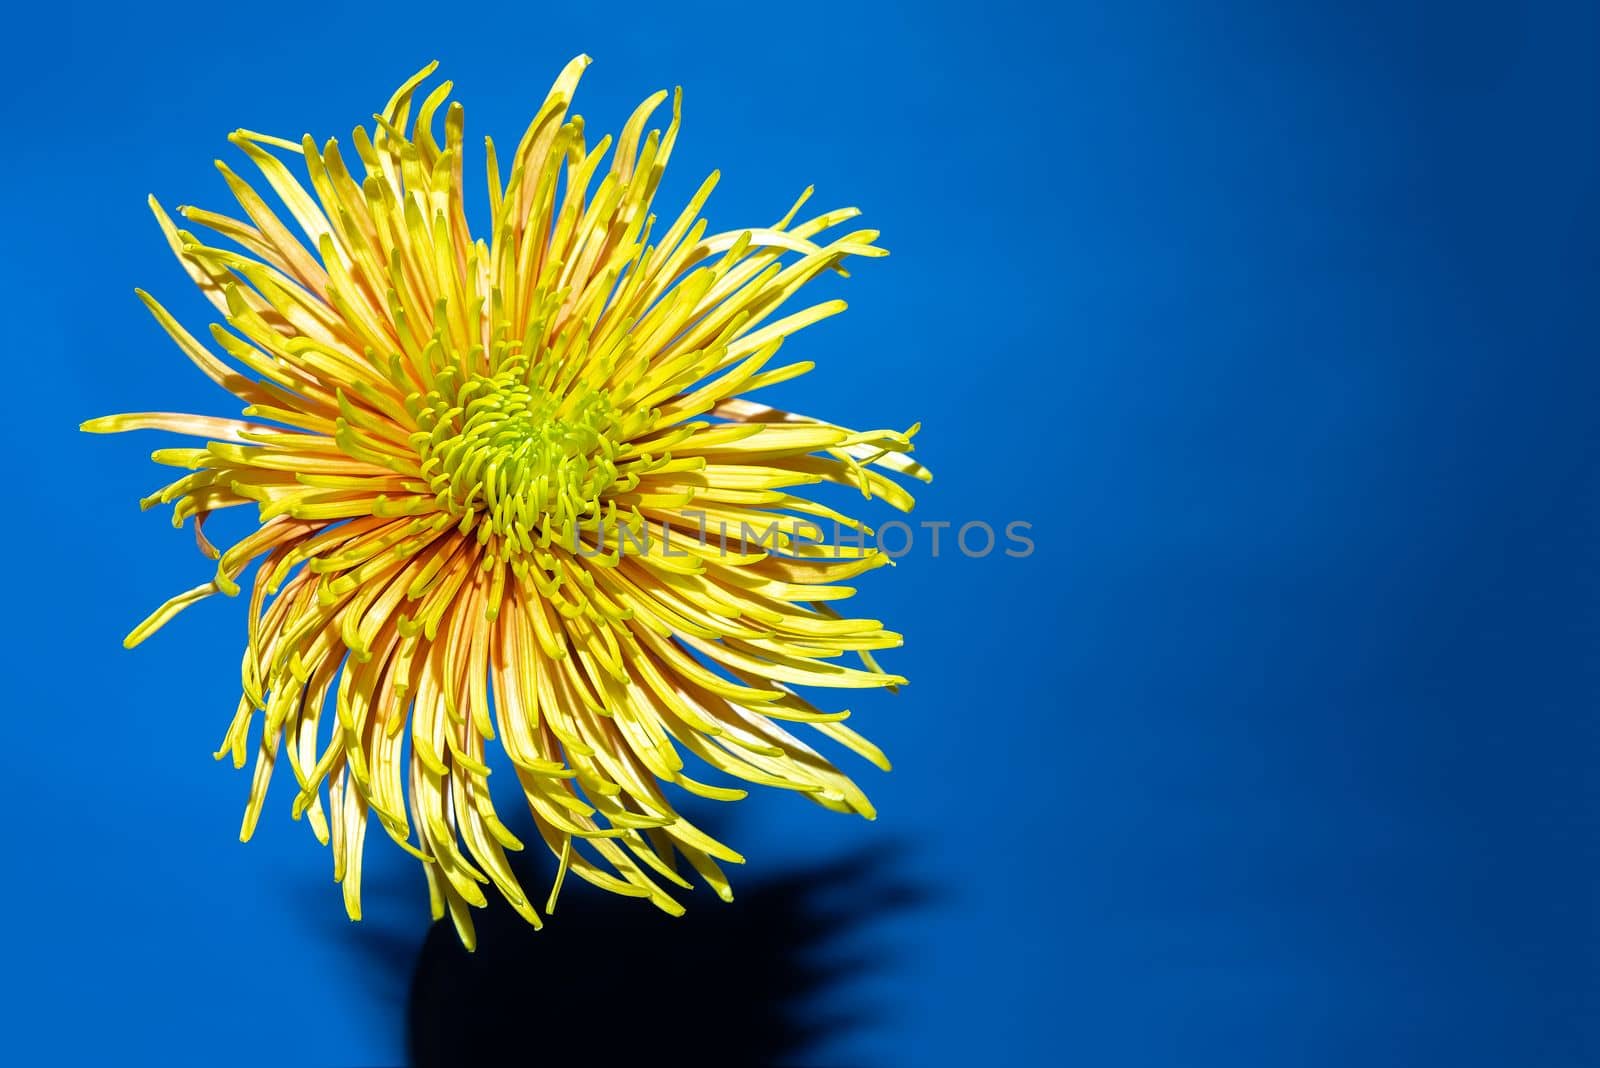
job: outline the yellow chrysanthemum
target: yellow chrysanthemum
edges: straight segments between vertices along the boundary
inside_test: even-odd
[[[596,187],[609,136],[591,151],[568,105],[588,57],[567,65],[517,147],[502,186],[493,142],[486,142],[492,227],[488,243],[471,238],[464,211],[462,106],[449,103],[441,146],[433,123],[451,88],[446,81],[410,110],[430,65],[398,89],[373,128],[352,135],[363,176],[353,176],[337,143],[233,133],[310,242],[304,246],[249,184],[218,163],[249,221],[186,207],[179,212],[237,247],[207,245],[150,202],[175,254],[228,323],[211,327],[225,363],[141,291],[159,323],[205,374],[244,403],[243,419],[155,412],[92,419],[86,431],[167,430],[207,440],[202,448],[158,449],[155,461],[192,471],[142,502],[175,504],[174,525],[193,517],[199,547],[218,562],[214,578],[168,601],[127,637],[134,646],[183,608],[218,591],[232,596],[255,563],[241,701],[220,749],[243,767],[256,713],[263,718],[241,838],[250,838],[281,751],[299,787],[292,808],[332,850],[348,913],[358,919],[361,860],[369,810],[394,840],[424,863],[436,918],[448,910],[467,946],[489,882],[533,925],[541,922],[504,854],[523,847],[492,807],[485,744],[498,738],[558,869],[547,912],[568,869],[601,887],[682,912],[662,884],[686,887],[676,853],[726,900],[732,894],[717,862],[742,859],[676,813],[661,784],[719,800],[745,795],[686,775],[681,749],[739,780],[799,791],[829,809],[874,815],[859,788],[777,721],[801,722],[887,769],[880,751],[790,687],[884,687],[904,682],[876,666],[870,652],[900,643],[879,621],[844,618],[828,604],[854,592],[836,583],[885,563],[855,521],[788,491],[821,482],[846,483],[906,511],[912,497],[877,469],[925,480],[906,432],[849,430],[739,398],[808,371],[809,362],[766,369],[787,336],[844,308],[834,300],[772,318],[807,281],[851,255],[880,256],[873,230],[818,236],[858,214],[850,208],[793,223],[806,195],[775,225],[707,236],[698,215],[717,179],[714,173],[658,239],[649,206],[677,137],[678,98],[665,136],[643,127],[667,94],[655,94],[631,116]],[[210,511],[255,503],[259,527],[222,553],[202,533]],[[303,160],[310,192],[269,148]]]

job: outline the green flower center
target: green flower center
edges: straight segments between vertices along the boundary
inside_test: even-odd
[[[563,537],[572,525],[598,514],[601,494],[616,481],[613,407],[605,393],[580,388],[559,397],[528,381],[526,369],[516,365],[491,375],[446,373],[420,402],[416,441],[424,472],[444,508],[461,518],[463,532],[478,524],[480,542],[498,534],[510,552],[530,551],[542,532],[551,537]]]

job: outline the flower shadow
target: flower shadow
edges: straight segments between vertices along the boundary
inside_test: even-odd
[[[869,976],[893,971],[897,954],[867,930],[874,922],[927,903],[930,894],[904,877],[900,847],[882,845],[818,866],[736,884],[732,905],[696,893],[687,914],[675,919],[638,900],[622,898],[581,884],[564,889],[558,908],[543,930],[534,930],[502,903],[478,913],[479,949],[467,954],[447,920],[432,926],[418,958],[408,998],[407,1047],[416,1068],[462,1064],[609,1063],[711,1056],[713,1062],[756,1066],[801,1063],[819,1044],[870,1026],[882,1014],[852,995],[850,1013],[830,1012],[828,992]]]

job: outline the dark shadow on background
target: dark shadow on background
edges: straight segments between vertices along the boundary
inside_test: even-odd
[[[835,1039],[881,1017],[881,1011],[852,998],[850,1013],[831,1011],[822,1003],[831,987],[895,969],[897,947],[859,937],[872,922],[928,902],[930,894],[903,876],[902,848],[882,845],[827,863],[764,879],[735,878],[735,901],[724,905],[703,888],[681,897],[690,911],[675,919],[645,903],[569,882],[544,930],[534,930],[500,901],[476,914],[480,948],[470,955],[461,947],[448,919],[432,926],[416,964],[407,1011],[409,1061],[418,1068],[453,1065],[615,1064],[630,1061],[673,1063],[709,1058],[707,1062],[756,1066],[803,1063],[823,1038]]]

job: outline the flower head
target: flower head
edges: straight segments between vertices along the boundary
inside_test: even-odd
[[[486,745],[497,742],[558,868],[547,912],[566,873],[681,913],[667,886],[687,887],[679,857],[726,900],[732,894],[718,863],[743,859],[677,813],[662,786],[731,801],[745,791],[690,777],[685,752],[734,780],[794,790],[835,811],[874,812],[850,779],[781,724],[802,724],[887,769],[881,752],[794,688],[896,686],[871,653],[900,643],[879,621],[843,617],[830,604],[854,592],[839,583],[888,561],[862,541],[863,525],[792,491],[823,482],[843,483],[906,511],[912,497],[887,474],[928,478],[907,456],[915,430],[857,432],[743,399],[809,370],[810,363],[772,364],[787,336],[844,308],[834,300],[777,315],[809,280],[851,256],[882,256],[871,229],[823,238],[855,213],[852,208],[795,223],[806,195],[776,224],[709,235],[699,214],[717,179],[714,173],[664,230],[649,206],[678,134],[678,99],[665,135],[644,128],[667,94],[653,95],[628,120],[605,167],[609,137],[591,150],[569,104],[587,56],[563,70],[501,175],[493,142],[486,142],[492,227],[487,241],[471,237],[464,207],[462,106],[449,103],[440,144],[435,120],[451,89],[446,81],[412,107],[432,64],[397,90],[371,130],[354,130],[352,162],[335,140],[296,142],[240,130],[229,138],[258,168],[305,241],[244,181],[219,162],[244,219],[183,207],[179,214],[224,240],[208,244],[150,203],[175,254],[226,322],[210,329],[222,358],[141,291],[155,318],[200,370],[244,404],[242,418],[143,412],[90,420],[86,431],[165,430],[206,440],[201,447],[157,449],[155,461],[191,471],[141,502],[171,505],[216,565],[212,578],[162,605],[126,638],[134,646],[191,603],[250,585],[241,700],[219,751],[241,768],[258,740],[241,838],[252,836],[276,763],[285,758],[296,782],[292,809],[331,850],[349,915],[359,919],[361,859],[369,817],[424,865],[436,918],[448,911],[466,945],[473,945],[472,911],[490,884],[533,925],[542,919],[505,858],[524,846],[495,812]],[[214,549],[202,527],[211,511],[255,504],[259,524],[228,550]],[[309,190],[284,159],[303,163]]]

